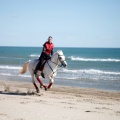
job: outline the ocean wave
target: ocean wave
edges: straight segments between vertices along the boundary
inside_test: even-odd
[[[29,78],[32,76],[30,75],[17,75],[21,77]]]
[[[2,57],[1,55],[0,59],[18,59],[19,60],[24,59],[26,58],[22,58],[10,57]]]
[[[26,77],[24,78],[32,77],[29,75],[23,75],[17,74],[5,73],[0,73],[1,76],[9,76],[14,77],[12,76],[17,77]]]
[[[67,80],[80,81],[89,81],[98,80],[98,78],[94,78],[82,77],[54,77],[57,79]]]
[[[56,79],[60,79],[73,80],[78,79],[78,77],[64,77],[60,76],[62,77],[55,77]]]
[[[9,73],[0,73],[1,76],[17,76]]]
[[[69,58],[73,61],[89,61],[96,62],[94,61],[99,62],[120,62],[120,59],[116,59],[108,58],[103,59],[101,58],[102,59],[98,58],[84,58],[69,56],[71,57],[67,57]]]
[[[39,57],[41,55],[37,54],[32,54],[28,56],[32,57]]]
[[[84,74],[99,74],[112,75],[120,75],[120,72],[104,71],[102,70],[90,69],[86,70],[88,69],[78,70],[73,70],[63,69],[63,72],[71,74],[71,73]]]
[[[17,69],[22,69],[22,67],[16,66],[10,66],[4,65],[6,66],[0,66],[0,69],[14,69],[19,70]]]

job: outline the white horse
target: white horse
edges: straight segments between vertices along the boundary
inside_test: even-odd
[[[67,66],[67,62],[65,61],[65,57],[62,51],[60,50],[55,53],[53,55],[50,60],[47,60],[42,71],[38,71],[36,75],[35,76],[39,83],[40,83],[40,87],[42,87],[42,86],[46,89],[44,90],[50,89],[52,85],[54,82],[54,77],[56,76],[57,72],[57,68],[60,63],[61,63],[61,66],[65,67]],[[29,68],[29,71],[32,77],[32,82],[36,89],[36,92],[39,93],[39,89],[36,84],[34,78],[34,71],[36,67],[36,66],[38,63],[38,59],[33,59],[35,60],[28,61],[24,63],[23,68],[20,73],[22,74],[26,73]],[[41,79],[39,78],[41,75],[45,77],[44,78],[49,80],[49,84],[48,86],[44,85]]]

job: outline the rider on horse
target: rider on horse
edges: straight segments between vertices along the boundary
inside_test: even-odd
[[[48,38],[48,41],[43,44],[43,48],[40,58],[39,56],[39,61],[34,71],[34,74],[38,73],[37,72],[37,70],[41,69],[43,64],[44,60],[47,60],[51,58],[51,55],[53,55],[53,51],[54,45],[52,42],[52,38],[50,35]]]

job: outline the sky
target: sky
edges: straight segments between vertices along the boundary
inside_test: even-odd
[[[26,46],[41,47],[47,40],[49,36],[52,36],[55,47],[105,47],[120,48],[120,0],[0,0],[0,46]]]

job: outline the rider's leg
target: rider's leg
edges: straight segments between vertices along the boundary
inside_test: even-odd
[[[39,61],[34,71],[34,74],[36,74],[37,70],[38,70],[40,65],[41,65],[41,62]]]
[[[40,69],[42,66],[43,60],[44,62],[44,57],[41,55],[39,59],[39,61],[34,71],[34,74],[36,74],[38,69]]]
[[[40,57],[39,60],[39,61],[34,71],[34,74],[36,74],[38,69],[40,69],[42,67],[44,60],[46,60],[50,59],[50,55],[48,55],[43,52],[42,52]]]

